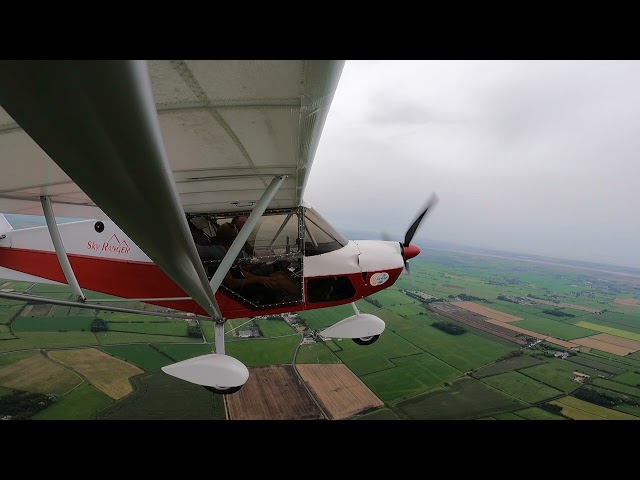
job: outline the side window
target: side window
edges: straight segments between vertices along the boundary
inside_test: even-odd
[[[352,299],[357,291],[347,276],[333,276],[332,277],[316,278],[309,279],[307,283],[307,298],[310,303],[335,302],[333,301]]]
[[[300,252],[299,231],[299,218],[297,210],[286,214],[264,215],[247,242],[253,247],[255,257],[260,257],[278,255],[288,255]]]
[[[269,212],[263,215],[247,239],[220,287],[250,308],[257,308],[290,304],[298,304],[303,301],[302,244],[298,236],[301,229],[300,214],[301,210],[282,210]],[[235,239],[246,223],[249,214],[238,215],[226,214],[193,215],[189,219],[189,223],[197,250],[209,279],[214,275]]]

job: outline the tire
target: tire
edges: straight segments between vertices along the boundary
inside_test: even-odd
[[[356,344],[361,345],[370,345],[374,343],[379,339],[380,335],[378,334],[379,335],[375,335],[367,337],[356,338],[352,339]]]
[[[204,388],[214,393],[226,395],[233,394],[239,391],[244,385],[241,385],[236,387],[222,388],[217,388],[209,386],[204,386]]]

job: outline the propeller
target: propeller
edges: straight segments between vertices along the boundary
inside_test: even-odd
[[[429,199],[422,210],[420,214],[418,215],[405,234],[404,247],[409,247],[410,243],[418,229],[421,223],[425,217],[428,211],[434,207],[438,200],[438,198],[434,193]]]
[[[434,192],[428,200],[408,229],[405,234],[404,242],[400,242],[404,263],[404,267],[407,273],[411,276],[411,272],[409,267],[408,260],[416,256],[420,253],[420,249],[416,245],[410,244],[412,240],[424,219],[426,218],[427,214],[438,203],[438,197]],[[387,232],[382,233],[382,238],[387,241],[393,240]]]

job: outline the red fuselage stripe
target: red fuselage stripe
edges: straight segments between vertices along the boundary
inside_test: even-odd
[[[69,254],[69,260],[78,281],[82,288],[125,298],[148,298],[181,297],[187,296],[185,292],[154,263],[124,261],[115,259]],[[394,284],[401,273],[402,268],[386,270],[389,275],[389,280],[382,285],[372,286],[369,281],[373,272],[368,273],[365,279],[361,273],[347,274],[357,291],[353,298],[334,302],[312,303],[257,309],[250,309],[221,290],[216,293],[216,298],[225,318],[238,318],[315,309],[345,304],[372,294]],[[0,266],[16,271],[67,284],[55,252],[10,248],[0,248]],[[178,310],[203,315],[208,315],[194,300],[181,300],[179,301],[168,301],[148,302]],[[305,276],[305,292],[309,278]]]

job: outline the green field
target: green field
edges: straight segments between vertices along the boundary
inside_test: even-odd
[[[524,420],[526,419],[512,412],[505,412],[507,413],[497,414],[490,418],[492,418],[496,420]]]
[[[402,316],[409,317],[416,315],[422,314],[426,314],[426,309],[418,304],[414,304],[410,305],[405,305],[399,306],[389,307],[389,310]]]
[[[134,323],[141,324],[150,321],[150,319],[159,320],[163,319],[160,317],[152,317],[146,316],[139,314],[127,313],[113,312],[99,311],[97,317],[109,323],[118,322],[130,323]]]
[[[197,344],[193,345],[185,344],[181,345],[177,344],[153,344],[153,347],[158,349],[159,351],[173,359],[177,362],[202,355],[214,353],[212,346],[207,344]]]
[[[340,359],[323,343],[311,344],[301,345],[297,353],[296,360],[296,364],[322,364],[341,363]]]
[[[424,353],[422,350],[394,333],[386,330],[374,344],[365,346],[358,345],[348,338],[333,344],[338,346],[338,350],[334,350],[335,354],[357,375],[361,377],[368,374],[395,367],[395,364],[390,360],[412,355]]]
[[[0,387],[0,397],[1,397],[13,394],[14,390],[8,388],[2,387]]]
[[[0,352],[6,352],[18,350],[49,348],[58,348],[88,346],[93,346],[98,344],[95,335],[90,332],[21,332],[20,338],[0,341]]]
[[[146,371],[152,371],[175,362],[173,360],[157,350],[150,345],[124,345],[122,346],[115,346],[101,347],[102,350],[109,354],[122,359],[141,368]]]
[[[113,401],[107,396],[89,384],[85,383],[58,399],[54,404],[32,417],[35,420],[87,420],[92,418],[95,413],[111,404]]]
[[[543,361],[532,356],[524,354],[515,356],[481,368],[473,373],[473,377],[479,379],[486,377],[520,369],[544,363]]]
[[[594,335],[600,332],[586,328],[582,328],[570,324],[566,324],[561,321],[542,318],[535,318],[537,319],[522,320],[510,323],[512,325],[563,340],[569,340]]]
[[[580,321],[575,323],[576,326],[587,328],[594,330],[598,332],[607,333],[616,336],[633,340],[640,341],[640,333],[631,332],[617,328],[609,327],[591,322],[585,321]]]
[[[12,327],[18,336],[20,332],[47,332],[74,331],[78,332],[82,331],[89,332],[91,323],[95,318],[84,316],[60,317],[55,317],[18,317],[12,322]]]
[[[0,368],[2,368],[16,362],[32,356],[38,354],[38,352],[29,351],[27,352],[18,352],[12,353],[0,354]],[[2,343],[0,341],[0,346]]]
[[[516,344],[488,335],[482,335],[470,330],[461,335],[451,335],[431,326],[435,319],[428,317],[424,317],[423,324],[412,328],[397,330],[398,335],[410,342],[424,351],[428,352],[457,369],[464,372],[473,370],[496,360],[517,348]]]
[[[186,321],[166,320],[152,322],[147,320],[143,323],[125,323],[121,321],[108,323],[109,332],[141,333],[147,335],[158,335],[182,337],[187,337],[187,326]]]
[[[211,343],[215,343],[215,331],[214,322],[210,321],[199,321],[200,328],[204,335],[207,342]],[[227,330],[227,324],[229,324],[229,321],[225,323],[225,333]],[[230,339],[230,336],[225,337]]]
[[[30,289],[32,286],[37,285],[32,282],[23,281],[7,280],[0,279],[0,288],[11,288],[19,292],[23,292]]]
[[[386,408],[382,408],[370,413],[353,418],[353,420],[399,420],[399,418],[393,411]]]
[[[409,305],[414,304],[416,305],[420,303],[419,301],[413,298],[408,296],[394,287],[378,292],[370,297],[380,302],[383,307],[388,307],[398,305]]]
[[[455,381],[450,388],[444,388],[433,391],[396,404],[394,409],[403,418],[419,420],[439,420],[472,419],[484,417],[521,409],[526,405],[491,388],[476,380],[467,377]]]
[[[361,380],[383,401],[393,403],[400,401],[426,391],[445,382],[449,382],[460,376],[461,372],[429,354],[425,353],[392,359],[394,367],[385,370],[365,375],[359,375]]]
[[[541,408],[535,407],[525,409],[516,411],[515,413],[521,417],[530,420],[565,420],[565,417],[559,416]]]
[[[636,397],[640,402],[640,388],[613,381],[600,378],[592,379],[592,384],[611,390],[618,392]]]
[[[636,331],[640,330],[640,311],[637,315],[632,315],[608,311],[597,315],[591,315],[582,319],[590,321],[594,323],[598,323],[602,322],[603,325],[623,329],[629,328],[632,331]]]
[[[156,343],[160,342],[173,343],[202,343],[203,341],[201,337],[197,338],[182,336],[170,336],[150,334],[135,333],[117,332],[108,331],[106,332],[98,332],[94,335],[98,340],[100,345],[126,344],[131,343]]]
[[[537,381],[518,372],[513,371],[484,378],[483,377],[482,382],[518,399],[528,403],[537,403],[558,396],[563,395],[563,392],[551,387],[549,387]]]
[[[0,324],[6,324],[10,322],[15,316],[19,314],[26,304],[25,302],[21,302],[0,298]]]
[[[625,372],[625,369],[610,365],[599,361],[595,361],[588,358],[581,356],[575,355],[567,358],[566,360],[576,364],[586,366],[597,370],[616,375]]]
[[[568,396],[555,401],[549,402],[561,406],[563,409],[561,413],[565,416],[579,420],[640,420],[640,418],[615,410],[596,405]]]
[[[35,283],[29,291],[30,294],[44,296],[52,296],[52,294],[61,294],[71,295],[73,290],[67,285],[40,284]]]
[[[137,376],[132,379],[134,392],[98,413],[97,418],[109,420],[222,420],[226,419],[223,396],[211,393],[202,387],[176,378],[159,371]]]
[[[614,377],[614,380],[631,386],[640,387],[640,373],[634,372],[629,371]]]
[[[257,319],[256,322],[261,332],[264,337],[277,337],[297,333],[295,329],[291,326],[283,319],[279,317],[278,319],[268,318],[270,319]]]
[[[16,338],[11,331],[10,325],[6,325],[0,324],[0,340],[3,340],[12,339]]]
[[[592,377],[597,377],[598,373],[597,371],[585,366],[579,366],[575,364],[554,358],[549,358],[545,364],[534,366],[520,370],[521,373],[564,392],[570,393],[582,385],[574,380],[573,372],[578,371],[589,375]]]
[[[328,308],[311,310],[299,312],[298,315],[305,320],[309,327],[316,330],[320,330],[328,327],[342,320],[355,314],[355,313],[351,305],[340,305],[342,306]]]
[[[300,342],[300,336],[296,334],[284,337],[265,339],[250,339],[227,342],[225,346],[226,354],[234,357],[241,361],[248,367],[267,365],[291,364],[296,347]]]

